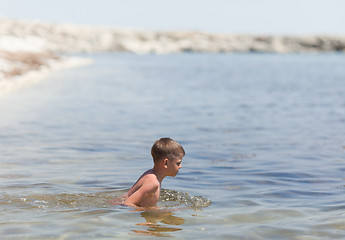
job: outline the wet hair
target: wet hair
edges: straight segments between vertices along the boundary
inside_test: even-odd
[[[181,159],[185,154],[185,152],[182,146],[177,142],[170,138],[165,137],[158,140],[154,143],[151,149],[151,154],[155,163],[166,158],[170,160],[178,159],[179,158]]]

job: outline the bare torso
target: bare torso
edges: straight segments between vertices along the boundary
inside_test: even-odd
[[[154,174],[152,169],[145,172],[130,189],[127,194],[125,204],[129,205],[133,205],[141,207],[150,207],[155,206],[160,196],[160,183],[158,180],[156,175]],[[147,189],[151,189],[148,192]]]

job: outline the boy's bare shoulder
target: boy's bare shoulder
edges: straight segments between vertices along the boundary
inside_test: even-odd
[[[160,188],[160,184],[155,175],[151,173],[147,173],[142,176],[141,177],[139,180],[132,188],[129,192],[129,196],[130,195],[137,191],[146,194],[153,194],[157,192]]]
[[[160,184],[155,174],[151,173],[147,173],[149,174],[144,175],[141,180],[142,180],[142,184],[149,185],[153,187],[159,187],[160,185]]]

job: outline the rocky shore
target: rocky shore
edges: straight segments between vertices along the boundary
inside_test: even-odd
[[[90,59],[85,59],[70,57],[62,57],[54,53],[42,51],[43,52],[34,52],[18,51],[14,52],[4,51],[0,51],[0,95],[23,86],[35,83],[43,78],[52,71],[55,70],[64,68],[84,65],[90,63]]]
[[[107,27],[88,26],[69,24],[52,24],[44,22],[32,21],[17,21],[5,19],[0,19],[0,50],[7,42],[8,48],[16,48],[24,42],[26,46],[30,46],[30,50],[42,50],[61,53],[88,53],[118,51],[127,51],[137,53],[157,53],[190,52],[223,52],[227,53],[236,52],[266,52],[283,53],[331,51],[345,51],[345,36],[328,36],[324,35],[310,36],[285,36],[261,35],[210,34],[201,32],[185,31],[145,31]]]
[[[145,54],[149,53],[162,54],[181,52],[230,53],[237,52],[260,52],[283,53],[326,52],[345,52],[345,36],[328,36],[324,35],[304,36],[246,35],[224,34],[214,34],[191,31],[145,31],[107,27],[66,24],[54,24],[37,21],[20,21],[0,18],[0,90],[8,85],[9,81],[28,72],[37,71],[43,68],[48,69],[68,59],[62,54],[113,52],[132,52],[138,54]]]

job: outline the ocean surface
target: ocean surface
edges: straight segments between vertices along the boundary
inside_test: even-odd
[[[345,54],[200,54],[138,55],[122,53],[91,55],[94,63],[89,66],[55,72],[41,82],[1,96],[0,105],[0,239],[151,239],[168,237],[177,239],[345,239]],[[150,148],[156,139],[168,136],[184,145],[186,153],[180,173],[174,178],[166,178],[161,185],[164,189],[156,211],[136,211],[129,207],[111,204],[131,187],[141,173],[152,167]]]

